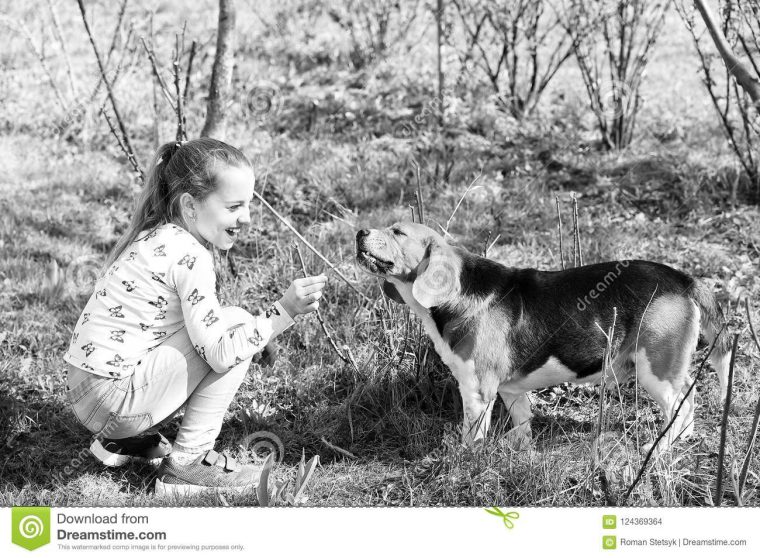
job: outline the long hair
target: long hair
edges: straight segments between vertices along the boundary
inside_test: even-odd
[[[216,165],[220,163],[225,165],[252,168],[250,161],[241,151],[221,141],[205,137],[181,143],[173,142],[163,144],[158,150],[151,164],[144,187],[139,197],[129,226],[112,249],[103,267],[104,272],[114,263],[143,230],[147,230],[151,232],[165,223],[177,223],[186,226],[179,202],[182,193],[188,193],[199,202],[204,201],[217,187],[215,176]]]

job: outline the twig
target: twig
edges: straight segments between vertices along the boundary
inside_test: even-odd
[[[60,45],[65,60],[71,93],[74,98],[78,97],[78,92],[73,77],[73,73],[69,56],[65,41],[64,41],[57,15],[51,0],[47,0],[47,4],[50,12],[53,24],[54,34]]]
[[[579,228],[578,217],[578,208],[577,199],[574,192],[572,197],[573,203],[573,213],[574,235],[574,266],[578,265],[583,266],[583,259],[581,247]],[[576,249],[577,251],[577,265],[576,262]]]
[[[120,34],[120,31],[124,16],[126,12],[127,6],[129,0],[122,0],[119,12],[117,16],[117,21],[114,29],[111,43],[109,47],[109,50],[106,56],[106,60],[105,65],[109,66],[112,55],[116,48],[117,40]],[[152,13],[151,16],[152,19]]]
[[[110,130],[117,142],[119,146],[122,151],[126,152],[126,148],[122,142],[121,138],[119,137],[118,133],[110,119],[104,107],[102,107],[100,112],[102,113],[108,125]],[[131,159],[128,160],[132,163]]]
[[[346,284],[366,301],[371,303],[372,301],[369,297],[360,291],[331,263],[313,246],[283,217],[257,192],[254,190],[254,196],[258,198],[260,202],[302,242],[318,257],[336,273]]]
[[[488,229],[486,240],[485,238],[482,254],[483,258],[487,258],[488,251],[489,247],[489,244],[488,244],[490,240],[492,235],[492,231]]]
[[[180,40],[180,35],[176,33],[176,55],[173,61],[173,67],[174,81],[176,96],[176,106],[177,124],[176,141],[183,141],[187,139],[185,124],[186,125],[183,104],[183,97],[180,84],[180,71],[179,66],[183,48],[184,38],[184,29],[183,27],[182,40]]]
[[[161,76],[154,52],[148,46],[145,41],[144,37],[139,37],[148,55],[154,75],[158,81],[160,87],[164,96],[171,107],[172,111],[176,112],[176,107],[174,101],[162,76]]]
[[[732,396],[732,389],[735,359],[739,335],[738,333],[734,335],[729,370],[727,391],[722,420],[719,450],[716,486],[716,493],[715,506],[720,507],[723,495],[723,476],[725,449],[728,421],[729,414]]]
[[[636,477],[627,490],[620,502],[619,506],[624,506],[630,495],[640,481],[648,464],[655,452],[659,442],[667,433],[677,418],[678,414],[696,385],[701,376],[702,372],[707,361],[714,349],[717,341],[725,328],[725,322],[713,340],[707,353],[703,359],[692,383],[687,391],[683,396],[670,421],[662,430],[658,436],[654,441],[642,464]]]
[[[127,35],[121,55],[115,69],[112,73],[113,76],[110,82],[112,89],[115,85],[118,77],[122,70],[129,51],[129,47],[134,31],[134,27],[132,23],[128,30]],[[98,81],[89,97],[89,102],[94,103],[100,93],[101,86],[105,80],[104,76],[99,74]],[[114,31],[114,38],[112,44],[112,48],[114,48],[117,36],[120,30],[118,26]],[[110,62],[111,56],[106,57],[105,67],[110,69]],[[107,93],[101,105],[105,106],[109,99]],[[132,54],[136,54],[136,48]],[[132,65],[133,61],[128,64]]]
[[[418,212],[419,220],[420,224],[424,224],[424,216],[423,201],[421,187],[420,167],[418,163],[413,160],[412,163],[415,168],[416,178],[416,196]]]
[[[68,112],[68,107],[53,77],[44,54],[37,47],[28,29],[23,21],[13,19],[7,16],[0,14],[0,23],[4,23],[9,29],[18,31],[23,35],[32,50],[33,53],[40,63],[54,91],[57,100],[64,112]]]
[[[186,75],[184,91],[182,96],[184,104],[186,104],[188,94],[193,63],[197,47],[197,41],[193,40],[190,50],[187,69],[186,70]]]
[[[334,451],[352,459],[358,460],[358,457],[348,451],[334,445],[327,441],[323,435],[321,438],[321,442],[329,448]]]
[[[119,112],[117,103],[110,84],[106,76],[106,73],[100,55],[90,29],[86,16],[85,8],[82,0],[77,0],[88,37],[93,48],[100,72],[108,92],[108,96],[111,101],[112,108],[120,130],[122,135],[123,147],[126,154],[136,171],[141,181],[144,181],[144,174],[130,142],[129,135]]]
[[[482,168],[480,172],[467,188],[457,203],[452,213],[446,223],[445,231],[448,233],[449,225],[462,202],[466,196],[473,187],[475,183],[482,175]],[[418,191],[419,189],[419,171],[418,173]]]
[[[343,355],[337,346],[337,345],[327,329],[325,322],[318,308],[316,310],[316,315],[322,330],[327,338],[334,351],[339,357],[342,360],[353,367],[358,375],[359,371],[357,366],[353,359]],[[297,243],[293,243],[295,248],[301,265],[304,277],[308,277],[308,273],[305,264],[300,248]]]
[[[746,479],[748,473],[748,469],[757,434],[758,428],[760,421],[760,398],[759,396],[755,407],[755,411],[752,428],[751,429],[746,452],[739,477],[738,488],[739,495],[741,495]],[[757,347],[760,351],[760,343],[754,329],[751,318],[748,298],[745,298],[745,307],[749,326],[752,338]]]
[[[617,307],[613,307],[613,318],[612,325],[606,334],[603,329],[602,332],[607,340],[607,345],[603,357],[603,369],[601,379],[599,414],[599,418],[596,429],[596,439],[599,440],[602,430],[602,425],[604,413],[604,403],[606,391],[606,377],[608,369],[612,371],[612,349],[614,332],[617,316]],[[601,451],[597,444],[598,453],[597,458],[600,463],[601,460]],[[601,328],[597,323],[597,327]]]
[[[560,209],[559,198],[558,196],[555,196],[557,212],[558,224],[559,249],[561,258],[561,262],[562,270],[566,269],[564,257],[563,247],[563,243],[562,226]]]

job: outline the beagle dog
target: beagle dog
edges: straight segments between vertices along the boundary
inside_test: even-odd
[[[360,230],[356,236],[357,262],[364,270],[383,279],[383,292],[397,303],[406,304],[420,318],[437,351],[457,379],[463,403],[463,441],[468,444],[484,439],[489,428],[491,411],[498,392],[509,412],[513,427],[511,434],[523,442],[530,439],[531,410],[527,392],[565,382],[599,382],[602,377],[608,333],[615,317],[608,371],[605,376],[607,388],[633,375],[663,410],[664,427],[669,423],[690,385],[689,369],[692,356],[699,343],[711,345],[718,335],[710,360],[719,376],[721,393],[725,398],[729,358],[728,336],[719,327],[723,317],[709,288],[687,275],[660,263],[636,260],[600,263],[559,271],[511,268],[449,244],[431,228],[415,223],[397,223],[386,229]],[[694,394],[692,390],[658,449],[663,450],[677,438],[693,433]]]

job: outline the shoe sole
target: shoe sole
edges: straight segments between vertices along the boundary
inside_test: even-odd
[[[150,459],[119,454],[112,453],[104,448],[100,440],[96,439],[91,445],[89,449],[93,456],[104,465],[110,467],[119,467],[131,462],[159,466],[163,458],[158,458]]]
[[[198,494],[220,492],[235,492],[239,493],[251,491],[252,493],[257,488],[258,484],[251,484],[236,486],[208,486],[184,484],[165,483],[159,479],[156,479],[154,491],[156,496],[170,496],[185,497]]]

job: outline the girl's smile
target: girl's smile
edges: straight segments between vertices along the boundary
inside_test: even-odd
[[[190,218],[186,220],[189,232],[206,247],[209,243],[220,249],[228,249],[232,247],[242,228],[250,223],[250,203],[252,199],[255,179],[251,167],[225,166],[220,167],[215,174],[216,190],[201,202],[194,201],[190,206]]]

